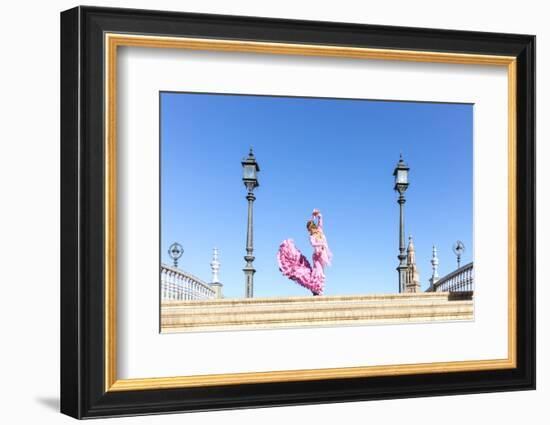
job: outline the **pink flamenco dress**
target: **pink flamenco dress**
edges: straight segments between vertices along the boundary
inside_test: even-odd
[[[323,229],[323,220],[320,212],[318,216],[317,232],[310,235],[310,242],[314,250],[312,258],[313,268],[308,260],[295,245],[293,239],[287,239],[282,242],[277,253],[277,257],[280,271],[285,276],[311,291],[315,295],[322,295],[324,290],[325,278],[324,267],[330,264],[332,255],[328,247],[327,241]],[[313,216],[312,222],[316,216]]]

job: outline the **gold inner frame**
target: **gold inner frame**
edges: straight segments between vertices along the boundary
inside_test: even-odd
[[[105,33],[105,135],[105,316],[105,391],[119,391],[278,382],[379,376],[490,370],[515,368],[517,364],[516,349],[516,268],[517,239],[516,230],[516,91],[516,57],[470,54],[331,46],[190,38],[169,37]],[[128,379],[118,379],[116,371],[117,354],[116,349],[116,263],[116,186],[116,148],[117,50],[119,46],[240,52],[385,60],[502,66],[507,67],[508,77],[508,357],[504,359],[351,367],[201,375]]]

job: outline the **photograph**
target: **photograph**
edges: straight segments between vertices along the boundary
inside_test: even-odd
[[[160,332],[331,325],[425,322],[474,319],[473,148],[473,104],[406,101],[160,91],[159,95],[160,141]]]

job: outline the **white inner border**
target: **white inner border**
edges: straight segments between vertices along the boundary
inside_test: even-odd
[[[117,371],[118,379],[142,378],[230,373],[454,361],[507,359],[508,336],[507,329],[508,274],[507,267],[508,228],[507,223],[507,142],[508,99],[507,70],[506,66],[491,66],[423,63],[224,52],[211,52],[130,47],[118,47],[118,135],[117,139],[118,179]],[[324,328],[159,334],[159,91],[182,91],[403,100],[474,103],[474,250],[476,281],[475,305],[476,311],[475,321],[415,324],[328,327]]]

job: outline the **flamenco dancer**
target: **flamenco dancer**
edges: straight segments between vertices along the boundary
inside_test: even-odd
[[[310,242],[314,250],[312,258],[313,264],[313,268],[310,264],[308,260],[296,247],[292,239],[287,239],[282,242],[277,253],[277,257],[280,271],[285,276],[311,291],[314,296],[318,295],[322,295],[325,281],[324,267],[330,264],[332,255],[328,247],[327,241],[323,231],[323,219],[319,210],[314,208],[311,219],[307,221],[306,226],[310,236]]]

